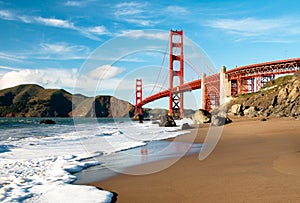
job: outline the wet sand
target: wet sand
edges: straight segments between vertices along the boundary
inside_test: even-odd
[[[250,119],[240,118],[233,118],[233,123],[226,125],[223,130],[222,136],[213,152],[205,160],[201,161],[198,158],[199,154],[184,157],[171,166],[162,171],[148,175],[132,176],[134,175],[118,175],[103,181],[95,182],[89,184],[114,192],[118,194],[118,202],[214,202],[300,202],[300,121],[287,118],[280,119],[272,118],[264,122],[257,118]],[[201,125],[199,130],[193,129],[191,134],[180,136],[176,141],[189,141],[194,133],[198,133],[194,142],[202,144],[209,126],[207,125]],[[168,159],[156,162],[145,164],[133,167],[128,170],[132,171],[146,171],[152,168],[154,169],[168,163]]]

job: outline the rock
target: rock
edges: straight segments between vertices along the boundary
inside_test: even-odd
[[[249,107],[250,108],[244,110],[244,115],[252,117],[257,117],[258,111],[259,109],[256,107],[253,106]]]
[[[211,120],[211,115],[208,111],[201,109],[199,109],[199,111],[198,109],[192,117],[192,121],[193,119],[194,124],[198,124],[209,123]]]
[[[286,99],[288,95],[288,89],[287,88],[283,88],[279,91],[278,96],[278,103],[280,104],[281,103],[285,103]]]
[[[138,121],[139,119],[139,114],[135,114],[132,118],[133,121]]]
[[[12,113],[8,113],[4,116],[6,117],[10,117],[11,118],[16,116]]]
[[[216,115],[214,115],[212,116],[211,125],[214,126],[221,126],[232,122],[232,120],[230,118]]]
[[[56,122],[52,120],[48,119],[43,119],[45,120],[40,121],[40,124],[56,124]]]
[[[170,127],[176,127],[176,122],[175,122],[173,117],[169,115],[164,115],[166,116],[162,116],[161,115],[160,120],[159,126]]]
[[[278,103],[278,97],[279,96],[275,95],[272,101],[272,105],[271,106],[273,107],[277,105]]]
[[[298,86],[294,86],[289,89],[290,90],[288,95],[287,100],[292,103],[293,102],[298,98],[300,93],[299,94],[300,90],[300,87]]]
[[[191,129],[192,128],[188,123],[184,123],[181,128],[183,130],[187,129]]]
[[[241,104],[234,104],[233,106],[232,104],[232,108],[231,106],[230,112],[234,114],[235,115],[241,115],[243,111],[242,112],[243,105]]]
[[[217,115],[223,117],[227,117],[228,106],[226,105],[227,104],[223,105],[216,107],[210,112],[212,116],[213,115]]]

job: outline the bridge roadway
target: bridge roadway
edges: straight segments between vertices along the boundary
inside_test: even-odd
[[[261,77],[274,75],[294,73],[300,69],[300,58],[292,58],[294,59],[280,60],[274,61],[255,64],[244,66],[238,67],[227,71],[228,79],[229,81],[234,80],[241,79],[245,79]],[[201,88],[201,79],[198,79],[173,88],[170,90],[165,90],[150,96],[142,100],[137,106],[139,108],[146,104],[159,99],[169,96],[170,92],[175,93],[189,91]]]

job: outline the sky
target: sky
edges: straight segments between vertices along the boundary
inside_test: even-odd
[[[229,69],[240,66],[268,61],[299,57],[300,49],[300,1],[258,0],[246,1],[200,0],[186,1],[170,0],[161,1],[155,0],[147,1],[61,0],[46,0],[40,1],[0,0],[0,89],[15,86],[21,84],[35,83],[47,88],[62,88],[72,93],[79,93],[91,96],[99,94],[112,95],[134,102],[135,78],[141,78],[145,86],[144,97],[167,87],[165,83],[168,72],[168,34],[170,29],[179,30],[184,30],[184,51],[187,64],[186,68],[185,81],[190,81],[198,78],[201,72],[211,74],[220,70],[223,65]],[[188,107],[194,108],[199,102],[197,92],[187,99],[191,103]],[[191,102],[194,98],[197,102]]]

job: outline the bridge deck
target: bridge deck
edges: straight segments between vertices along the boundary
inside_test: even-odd
[[[228,80],[246,79],[258,77],[262,76],[266,76],[291,73],[295,73],[296,71],[300,70],[300,58],[294,58],[292,59],[280,60],[249,65],[245,66],[238,67],[227,71],[226,73],[228,76]],[[168,97],[170,94],[170,92],[175,93],[181,92],[190,91],[201,88],[201,79],[198,79],[173,88],[170,90],[165,90],[150,96],[142,100],[137,106],[139,108],[146,104],[161,98]]]

